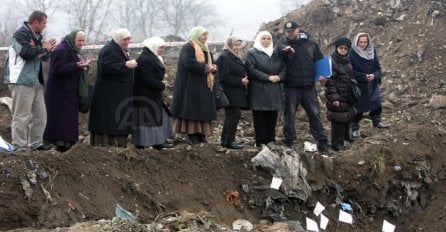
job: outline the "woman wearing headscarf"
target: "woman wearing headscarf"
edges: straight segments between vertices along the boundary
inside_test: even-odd
[[[331,54],[332,70],[332,76],[326,81],[325,88],[327,115],[328,120],[331,121],[331,126],[332,148],[336,151],[344,150],[344,140],[351,141],[350,136],[350,123],[357,112],[353,105],[354,104],[349,98],[349,88],[350,82],[353,77],[352,65],[350,63],[349,55],[348,53],[351,46],[351,41],[346,38],[340,38],[335,41],[335,51]]]
[[[152,37],[143,41],[143,49],[141,54],[137,59],[138,66],[135,70],[134,87],[135,126],[132,135],[132,143],[139,149],[149,146],[159,150],[165,148],[172,148],[173,144],[165,143],[166,139],[173,137],[173,132],[170,119],[169,114],[162,98],[162,92],[165,88],[163,81],[165,74],[165,67],[162,56],[164,49],[165,41],[159,37]]]
[[[236,36],[229,37],[224,45],[223,51],[217,60],[218,72],[218,78],[223,87],[223,90],[229,101],[229,106],[225,107],[225,118],[221,138],[221,146],[232,149],[242,149],[241,145],[235,142],[235,137],[237,129],[237,125],[241,116],[241,108],[246,108],[248,105],[246,92],[249,81],[248,78],[241,55],[242,42],[243,42],[241,38]]]
[[[245,64],[249,79],[248,90],[248,97],[250,108],[252,109],[256,146],[263,144],[267,144],[275,141],[275,128],[278,115],[278,111],[282,111],[284,106],[283,99],[283,93],[282,82],[286,73],[286,68],[285,64],[282,60],[280,54],[273,49],[273,43],[271,34],[266,31],[261,31],[256,37],[253,47],[248,52]]]
[[[356,138],[360,137],[359,124],[364,112],[370,112],[369,115],[375,128],[388,128],[391,126],[382,123],[381,115],[382,111],[381,94],[380,86],[382,82],[381,77],[381,66],[376,51],[368,33],[360,33],[355,36],[350,53],[350,58],[353,69],[354,77],[358,83],[361,93],[361,97],[355,106],[358,111],[358,113],[351,123],[352,137]]]
[[[213,61],[213,57],[206,43],[208,36],[208,30],[199,26],[194,28],[190,31],[189,40],[181,49],[178,62],[171,112],[174,119],[174,129],[176,133],[188,134],[188,142],[192,145],[200,143],[207,143],[206,136],[212,135],[212,122],[217,117],[214,97],[213,92],[214,78],[217,68]]]
[[[78,140],[78,127],[79,119],[78,115],[80,102],[79,87],[80,77],[85,78],[86,71],[93,60],[90,59],[84,60],[80,54],[80,50],[85,43],[86,33],[80,30],[74,30],[65,36],[61,43],[56,46],[52,53],[50,61],[48,79],[46,84],[45,97],[45,101],[47,113],[47,122],[43,137],[45,141],[47,141],[55,145],[58,151],[64,152],[72,147]]]
[[[97,72],[89,118],[90,144],[93,146],[107,146],[109,145],[121,147],[126,147],[127,143],[127,136],[131,133],[133,100],[133,77],[137,62],[129,57],[128,48],[131,38],[130,32],[124,28],[120,28],[113,33],[112,40],[106,43],[99,53],[97,64]]]

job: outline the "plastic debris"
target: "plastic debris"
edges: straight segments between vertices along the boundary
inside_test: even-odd
[[[137,221],[135,216],[130,212],[121,207],[118,203],[115,210],[116,217],[122,219],[126,219],[130,221],[136,222]],[[118,219],[116,219],[116,221],[121,221]]]
[[[253,230],[254,226],[253,227],[252,223],[247,220],[243,219],[236,219],[232,224],[233,230],[239,231],[243,230],[244,231],[249,231]]]
[[[28,178],[26,178],[22,176],[20,176],[20,182],[22,186],[22,188],[24,191],[25,196],[24,198],[28,200],[30,200],[33,192],[31,188],[30,184],[27,179]]]
[[[353,210],[351,205],[347,203],[341,203],[340,206],[342,210],[348,212],[352,212]]]
[[[12,152],[14,149],[13,145],[12,145],[6,141],[0,136],[0,152]]]
[[[236,206],[241,206],[240,200],[239,197],[239,192],[237,191],[229,191],[226,195],[226,200],[230,203]]]
[[[305,141],[304,144],[304,151],[309,152],[316,152],[317,150],[317,145],[309,142],[307,141]]]

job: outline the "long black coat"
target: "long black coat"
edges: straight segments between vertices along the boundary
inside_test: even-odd
[[[378,57],[377,56],[376,50],[374,50],[374,59],[370,60],[365,59],[361,57],[352,49],[349,54],[350,56],[351,63],[353,67],[354,78],[357,80],[359,87],[361,91],[361,97],[355,106],[359,110],[357,111],[361,113],[370,111],[375,110],[382,106],[381,91],[380,87],[381,83],[381,65]],[[376,78],[370,82],[366,80],[366,74],[370,74],[373,73]]]
[[[205,69],[207,63],[208,57],[207,53],[205,51],[205,63],[199,63],[195,56],[195,51],[191,43],[187,42],[182,48],[180,52],[174,89],[172,104],[170,110],[173,117],[183,119],[197,121],[209,121],[216,120],[217,117],[214,96],[213,92],[207,87],[207,76]]]
[[[223,52],[216,61],[218,69],[218,77],[223,87],[224,92],[228,99],[231,106],[238,107],[248,107],[247,92],[245,87],[242,83],[242,79],[247,73],[245,69],[243,61],[239,58],[227,50],[224,50]]]
[[[281,82],[273,83],[268,79],[270,75],[278,75],[283,80],[285,76],[286,72],[285,64],[278,53],[274,52],[270,58],[266,53],[265,53],[254,48],[251,48],[248,52],[245,64],[248,75],[249,82],[248,87],[248,98],[251,110],[268,111],[279,111],[283,110],[284,106],[283,88]]]
[[[161,94],[165,87],[165,83],[162,83],[165,73],[165,66],[161,62],[156,55],[151,52],[148,48],[144,48],[141,54],[137,59],[138,66],[135,70],[134,87],[134,97],[135,114],[136,118],[135,123],[136,126],[160,126],[162,123],[162,108],[164,107]]]
[[[47,113],[47,122],[44,134],[44,139],[51,141],[65,141],[74,142],[78,141],[79,107],[79,79],[83,70],[77,67],[77,64],[80,60],[78,52],[70,48],[64,40],[58,45],[56,46],[52,53],[50,62],[48,78],[45,91],[45,102]]]
[[[98,57],[97,70],[97,75],[92,100],[89,118],[89,131],[96,133],[110,135],[127,135],[131,133],[133,94],[133,80],[134,70],[128,68],[124,65],[128,59],[124,54],[118,44],[111,40],[101,50]]]
[[[353,76],[352,66],[348,56],[342,57],[335,52],[331,55],[332,61],[332,75],[327,81],[325,87],[326,104],[327,110],[327,116],[328,120],[333,121],[339,123],[347,123],[351,121],[357,112],[353,105],[349,102],[348,97],[348,93],[349,83]],[[334,106],[333,103],[335,101],[339,101],[339,107]]]

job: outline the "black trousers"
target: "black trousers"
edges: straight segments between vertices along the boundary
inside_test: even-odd
[[[348,123],[341,123],[331,121],[331,130],[332,142],[331,140],[332,146],[333,148],[337,147],[339,148],[344,146],[344,140],[348,140],[350,137],[349,132],[350,134],[350,124]]]
[[[222,131],[221,138],[221,143],[228,144],[235,141],[235,137],[237,129],[237,126],[241,116],[241,109],[238,107],[234,107],[231,106],[224,108],[225,112],[225,118]]]
[[[380,107],[376,109],[369,112],[369,116],[370,116],[374,124],[377,123],[379,123],[381,120],[382,107]],[[360,113],[356,114],[352,121],[351,125],[351,129],[354,130],[359,130],[360,125],[359,124],[360,121],[363,117],[363,113]]]
[[[275,140],[275,129],[277,121],[278,113],[277,111],[258,111],[254,110],[252,111],[254,127],[255,135],[256,145],[265,144],[276,141]]]

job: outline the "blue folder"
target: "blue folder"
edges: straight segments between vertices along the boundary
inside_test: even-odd
[[[327,56],[315,62],[315,70],[314,79],[315,81],[319,81],[319,77],[322,76],[327,79],[331,77],[332,73],[331,57],[329,56]]]

